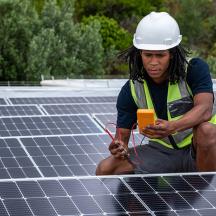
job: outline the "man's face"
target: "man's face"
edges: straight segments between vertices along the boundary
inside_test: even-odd
[[[143,65],[148,74],[152,79],[154,82],[159,83],[160,83],[167,79],[167,71],[170,61],[171,55],[169,51],[167,50],[153,51],[147,50],[143,50],[142,49],[141,54]]]

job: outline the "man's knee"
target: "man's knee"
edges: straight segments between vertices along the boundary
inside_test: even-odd
[[[98,165],[96,169],[96,175],[111,175],[126,174],[133,173],[134,168],[133,164],[131,164],[126,158],[125,160],[121,159],[117,159],[112,156],[109,157],[101,161]]]
[[[196,136],[196,143],[197,147],[210,147],[212,145],[216,145],[216,135],[215,137],[216,131],[216,125],[206,122],[204,122],[196,127],[195,138]]]
[[[96,169],[96,175],[109,175],[113,173],[111,173],[112,169],[112,165],[110,161],[110,158],[111,157],[107,158],[101,161],[98,165]]]
[[[196,157],[196,161],[197,169],[200,171],[215,171],[216,169],[216,163],[215,159],[216,155],[216,135],[215,137],[216,131],[216,125],[206,122],[201,124],[196,128],[195,133],[195,137]]]

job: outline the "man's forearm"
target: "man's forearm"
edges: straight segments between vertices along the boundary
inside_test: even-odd
[[[173,122],[174,126],[176,131],[182,131],[187,129],[192,128],[197,125],[203,122],[210,120],[212,112],[211,113],[211,109],[210,109],[205,106],[200,105],[196,106],[191,110],[184,115],[181,119],[174,121]]]

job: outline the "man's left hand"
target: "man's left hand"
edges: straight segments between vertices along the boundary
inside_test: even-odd
[[[145,128],[143,129],[142,134],[147,137],[151,139],[163,138],[175,133],[176,131],[174,124],[174,121],[168,121],[160,119],[157,119],[155,123],[155,125],[149,125]]]

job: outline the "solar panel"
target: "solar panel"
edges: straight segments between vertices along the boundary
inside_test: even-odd
[[[101,102],[110,103],[116,103],[117,97],[115,96],[108,96],[104,97],[103,96],[99,97],[45,97],[19,98],[18,97],[14,98],[9,98],[9,101],[13,104],[58,104],[67,103],[65,104],[72,103],[103,103]],[[2,101],[4,100],[3,98]]]
[[[59,114],[76,114],[95,113],[116,113],[116,107],[114,103],[108,103],[104,104],[98,103],[94,103],[90,104],[67,104],[61,105],[63,104],[49,105],[42,105],[42,106],[46,112],[50,115]]]
[[[18,106],[8,105],[6,106],[0,106],[0,116],[33,116],[42,115],[43,113],[39,110],[37,106]]]
[[[85,98],[81,97],[39,97],[25,98],[21,98],[15,97],[17,98],[11,98],[7,99],[9,100],[11,104],[58,104],[79,103],[87,103],[87,100]]]
[[[113,133],[115,133],[116,129],[116,121],[117,117],[116,113],[103,113],[101,114],[94,114],[94,115],[99,121],[100,122]]]
[[[10,106],[0,106],[2,113],[0,120],[0,172],[0,215],[68,215],[89,215],[93,216],[102,215],[118,216],[125,215],[135,216],[142,215],[170,215],[216,215],[216,173],[171,174],[151,175],[130,175],[94,177],[97,164],[109,155],[108,147],[111,139],[88,114],[93,115],[114,134],[115,126],[107,123],[116,123],[116,110],[115,105],[117,97],[101,97],[48,97],[26,98],[9,98]],[[135,145],[141,144],[142,136],[135,132]],[[7,100],[3,100],[3,104],[7,104]],[[131,140],[128,146],[132,147]]]
[[[91,103],[96,103],[100,102],[109,103],[116,103],[117,99],[117,97],[115,97],[109,96],[111,97],[105,96],[107,97],[85,97],[88,102]]]
[[[51,116],[29,117],[15,117],[7,118],[5,117],[0,119],[0,137],[23,136],[32,136],[49,135],[72,134],[80,134],[97,133],[101,132],[95,124],[88,115],[66,115],[62,116]]]
[[[39,178],[32,180],[2,180],[0,183],[0,209],[1,215],[93,215],[169,215],[215,215],[216,211],[215,205],[216,203],[216,188],[205,178],[208,178],[215,182],[216,177],[216,173],[210,174],[191,174],[152,175],[122,176],[100,177],[88,177],[52,178]],[[188,187],[181,190],[176,190],[175,185],[176,178]],[[192,186],[197,184],[197,181],[203,183],[198,190]]]
[[[95,173],[96,167],[99,161],[108,156],[108,143],[106,143],[106,135],[101,136],[97,135],[90,135],[86,136],[72,136],[46,137],[24,138],[20,139],[26,150],[45,177],[66,176],[94,175]]]
[[[17,178],[26,178],[41,177],[40,172],[34,164],[34,163],[18,141],[17,139],[0,139],[0,179]]]

